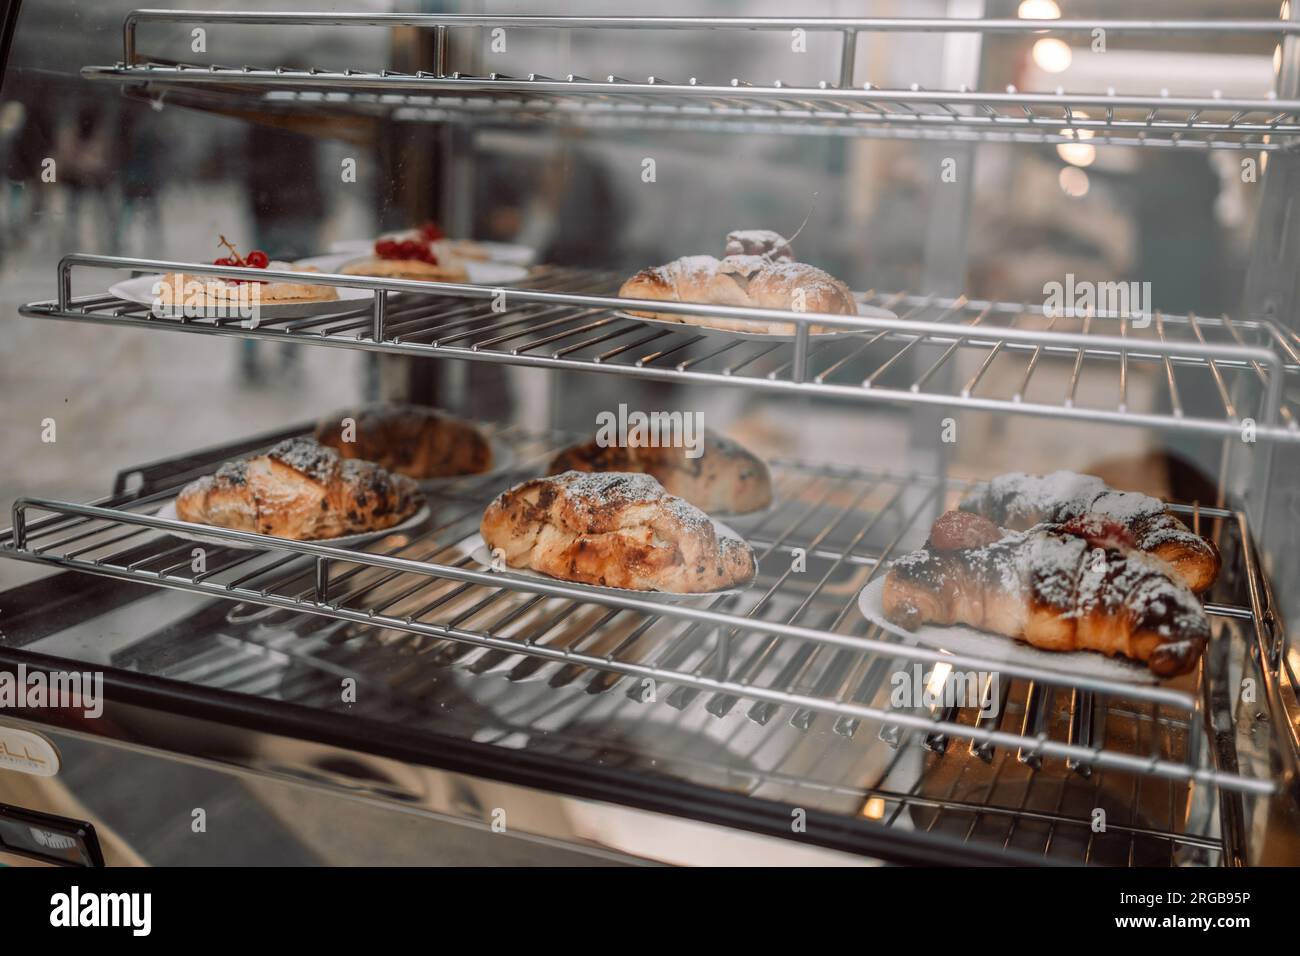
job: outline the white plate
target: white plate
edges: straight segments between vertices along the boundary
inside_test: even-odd
[[[960,625],[950,626],[923,625],[913,632],[888,620],[883,609],[884,576],[868,584],[859,594],[858,608],[868,620],[909,642],[1004,664],[1028,666],[1061,673],[1064,683],[1081,676],[1138,684],[1158,684],[1158,677],[1145,665],[1120,658],[1111,658],[1093,651],[1053,652],[1039,649],[1018,640]]]
[[[423,504],[414,514],[398,524],[386,529],[324,539],[306,539],[313,543],[341,547],[350,547],[417,527],[429,518],[430,512],[428,504]],[[247,550],[261,550],[263,546],[226,539],[197,531],[187,532],[169,530],[165,532],[179,538],[212,545]],[[166,519],[178,520],[174,499],[163,506],[154,516]],[[196,523],[186,523],[195,528],[206,527]]]
[[[496,436],[489,436],[488,440],[492,454],[492,466],[487,472],[423,479],[415,479],[420,488],[427,491],[435,491],[454,483],[469,480],[481,480],[495,477],[512,469],[517,464],[517,456],[512,446]]]
[[[677,603],[699,598],[712,598],[742,594],[751,585],[708,592],[675,592],[638,590],[585,584],[554,577],[529,569],[507,568],[504,574],[558,583],[591,593],[632,597],[667,603]],[[492,556],[480,534],[473,534],[456,545],[457,549],[488,570],[492,570]],[[744,538],[717,520],[712,522],[719,537],[726,536],[740,540]]]
[[[475,244],[481,247],[489,256],[489,261],[529,267],[534,261],[536,256],[535,250],[527,246],[516,244],[475,240]],[[346,254],[350,257],[369,255],[373,250],[375,239],[339,240],[330,244],[330,252]]]
[[[792,333],[764,333],[726,330],[695,322],[678,322],[657,318],[649,318],[618,310],[612,313],[619,317],[636,321],[662,325],[686,330],[695,329],[715,332],[754,340],[776,342],[793,342],[796,336]],[[891,311],[868,305],[860,301],[857,304],[859,317],[881,319],[898,319],[897,315]],[[817,339],[835,336],[869,334],[873,330],[841,328],[826,332],[810,332],[810,338]]]
[[[337,299],[304,302],[282,303],[259,303],[259,319],[272,319],[295,318],[346,310],[352,301],[371,299],[372,293],[368,290],[336,287]],[[154,287],[163,277],[157,274],[140,276],[118,282],[109,288],[108,293],[119,298],[149,307],[157,315],[171,317],[166,310],[153,310],[155,298]],[[223,318],[229,316],[229,310],[214,307],[205,310],[195,318]],[[311,264],[311,260],[303,260],[301,264]]]

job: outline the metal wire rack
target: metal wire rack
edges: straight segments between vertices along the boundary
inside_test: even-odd
[[[613,691],[619,684],[578,665],[546,665],[521,655],[486,652],[333,622],[290,611],[267,612],[236,605],[216,622],[206,611],[114,657],[113,665],[184,683],[265,696],[313,708],[339,710],[339,680],[350,678],[366,689],[363,705],[348,708],[359,719],[453,733],[506,747],[524,746],[557,759],[646,770],[753,796],[874,820],[888,826],[941,834],[958,844],[989,843],[1058,861],[1106,865],[1218,865],[1236,852],[1218,817],[1215,795],[1178,782],[1098,770],[1084,774],[1058,760],[1025,761],[1012,749],[962,747],[937,737],[873,733],[866,729],[814,715],[779,720],[774,709],[723,719],[706,707],[707,698],[646,701]],[[1186,746],[1186,721],[1151,707],[1063,691],[1059,700],[1024,682],[1013,682],[1007,693],[1004,721],[1011,727],[1069,716],[1102,739],[1170,752]],[[1097,807],[1108,813],[1105,833],[1093,827]],[[171,636],[183,628],[186,644],[180,655]],[[545,637],[567,645],[581,638],[566,634]],[[468,708],[474,719],[456,720]]]
[[[254,623],[278,612],[329,619],[380,665],[389,653],[414,653],[412,680],[425,661],[464,665],[474,673],[505,670],[518,680],[545,672],[550,689],[580,684],[589,695],[625,688],[624,698],[682,709],[697,703],[711,719],[744,713],[752,725],[767,726],[783,713],[792,727],[805,733],[818,721],[831,721],[834,736],[855,737],[866,724],[893,750],[910,739],[932,754],[962,749],[985,764],[1001,753],[1028,767],[1059,766],[1080,777],[1149,779],[1169,795],[1199,783],[1219,788],[1226,804],[1273,792],[1275,782],[1243,772],[1220,749],[1204,746],[1206,667],[1193,687],[1137,685],[945,653],[900,642],[867,622],[855,607],[859,590],[894,557],[923,541],[931,518],[960,493],[960,486],[918,475],[887,475],[779,461],[774,470],[779,508],[733,523],[760,556],[760,576],[745,593],[675,604],[604,594],[481,567],[464,548],[486,504],[510,478],[466,479],[433,496],[429,524],[409,533],[389,535],[360,550],[205,528],[215,537],[262,544],[260,551],[204,546],[206,562],[196,570],[193,542],[166,533],[188,526],[155,515],[185,481],[214,469],[232,450],[226,447],[121,478],[113,495],[92,506],[25,497],[14,504],[14,527],[0,535],[0,555],[238,602],[238,623]],[[1244,625],[1262,620],[1243,518],[1227,510],[1180,507],[1199,531],[1218,538],[1230,568],[1207,604],[1220,648],[1254,643]],[[894,674],[917,665],[1001,675],[982,684],[984,696],[1021,700],[1018,720],[1000,698],[982,708],[893,706],[889,697]],[[555,436],[530,437],[506,430],[518,450],[518,474],[535,473],[560,444]],[[882,783],[873,796],[909,813],[939,798],[931,791],[897,793]],[[1105,729],[1115,715],[1148,729],[1128,738]],[[807,556],[807,568],[796,574],[791,557],[797,547]],[[275,648],[293,656],[311,648],[291,641]]]
[[[536,121],[567,126],[662,127],[749,132],[781,132],[1067,144],[1090,136],[1097,144],[1259,150],[1281,150],[1300,133],[1300,101],[1272,97],[1228,97],[1213,88],[1201,96],[1139,95],[1105,92],[936,90],[855,85],[859,37],[877,33],[1045,35],[1154,34],[1162,36],[1243,35],[1283,39],[1294,34],[1300,25],[1280,20],[1061,20],[846,18],[575,17],[304,13],[235,13],[146,10],[131,13],[124,22],[123,60],[114,66],[88,66],[81,71],[86,78],[122,82],[135,95],[214,111],[311,109],[379,114],[395,119],[505,123]],[[450,30],[588,30],[605,39],[615,31],[672,31],[676,37],[717,31],[832,34],[840,38],[839,69],[811,86],[739,77],[679,80],[652,75],[641,81],[616,76],[471,74],[455,70],[449,62]],[[385,70],[227,66],[142,57],[135,44],[139,25],[178,22],[219,26],[418,26],[435,32],[433,69],[410,73]]]
[[[1080,315],[1050,314],[1042,306],[899,291],[862,293],[864,303],[891,311],[898,318],[867,318],[615,298],[620,276],[569,268],[539,268],[520,285],[507,288],[259,270],[258,276],[375,290],[373,302],[301,319],[266,319],[161,317],[148,307],[103,293],[73,297],[74,267],[246,277],[248,269],[154,260],[70,254],[60,262],[57,299],[24,305],[20,314],[139,328],[296,341],[330,346],[625,375],[644,378],[812,393],[863,401],[970,408],[1272,441],[1300,442],[1300,424],[1287,395],[1300,380],[1300,343],[1269,320],[1099,311]],[[653,324],[625,314],[630,307],[660,312],[781,321],[795,330],[791,336],[758,339],[693,325]],[[809,331],[813,325],[833,326],[838,334],[819,335]]]

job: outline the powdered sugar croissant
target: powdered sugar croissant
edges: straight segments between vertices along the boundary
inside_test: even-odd
[[[1035,647],[1055,651],[1091,650],[1145,662],[1153,673],[1166,677],[1187,673],[1195,665],[1209,637],[1209,625],[1199,601],[1187,587],[1173,579],[1169,565],[1151,555],[1069,533],[1059,526],[1041,525],[1027,531],[1003,531],[982,517],[963,512],[950,512],[937,521],[926,547],[900,558],[889,569],[883,594],[885,616],[911,630],[925,623],[944,625],[962,624],[1025,641]]]
[[[645,269],[626,281],[619,290],[619,297],[788,310],[815,313],[857,315],[857,304],[845,283],[812,265],[795,261],[787,240],[775,233],[763,230],[731,232],[727,237],[726,256],[720,260],[708,255],[685,256],[661,266]],[[732,331],[774,334],[794,334],[794,323],[630,310],[629,314]],[[810,333],[837,331],[833,326],[811,325]]]
[[[568,471],[555,476],[530,480],[503,492],[485,511],[480,532],[489,549],[499,550],[510,567],[531,569],[561,579],[616,588],[694,593],[713,591],[748,583],[758,571],[753,552],[745,542],[718,533],[706,515],[683,499],[668,494],[651,475],[636,473]]]

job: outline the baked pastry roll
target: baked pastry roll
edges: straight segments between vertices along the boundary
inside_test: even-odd
[[[1092,650],[1145,662],[1151,671],[1165,678],[1189,672],[1195,665],[1211,633],[1203,609],[1191,590],[1173,578],[1169,566],[1151,555],[1069,533],[1059,526],[1041,525],[1024,532],[999,529],[984,518],[964,512],[949,512],[938,520],[925,547],[895,561],[888,572],[883,593],[884,613],[890,620],[912,630],[924,623],[943,625],[962,624],[1025,641],[1036,647],[1053,651]]]
[[[213,475],[205,476],[187,485],[176,498],[176,510],[180,520],[298,540],[318,540],[390,528],[415,513],[422,500],[412,479],[392,474],[372,462],[342,459],[337,452],[305,437],[283,440],[264,453],[224,463]]]
[[[1113,490],[1098,477],[1059,470],[1044,477],[1011,472],[974,487],[962,499],[958,508],[986,517],[1000,526],[1022,531],[1039,523],[1059,524],[1072,521],[1083,521],[1089,514],[1118,523],[1126,529],[1135,547],[1171,564],[1181,581],[1198,594],[1212,586],[1222,564],[1217,546],[1188,529],[1160,500],[1140,493]]]
[[[428,479],[480,474],[490,470],[494,462],[490,442],[475,425],[428,407],[390,403],[367,406],[321,420],[315,428],[315,438],[321,444],[334,449],[345,459],[361,459],[374,462],[391,471],[417,479]],[[356,426],[350,435],[345,434],[343,421],[350,418]]]
[[[725,257],[720,260],[708,255],[685,256],[661,266],[645,269],[624,282],[618,293],[620,297],[848,315],[857,315],[857,304],[846,284],[816,267],[793,260],[793,253],[785,237],[767,230],[750,230],[728,233]],[[738,319],[628,310],[633,315],[730,331],[771,334],[794,334],[796,326],[791,322]],[[835,326],[811,325],[810,333],[836,332]]]
[[[481,523],[481,534],[489,549],[501,552],[508,567],[531,569],[562,580],[618,588],[689,593],[716,591],[748,583],[758,570],[752,550],[743,540],[718,535],[706,514],[681,498],[668,494],[655,478],[645,474],[571,472],[530,480],[508,489],[488,506]]]
[[[706,512],[740,514],[762,510],[772,502],[772,480],[766,464],[738,443],[707,428],[703,433],[702,454],[695,458],[689,458],[685,447],[636,445],[601,446],[596,439],[561,450],[551,461],[547,474],[554,475],[567,471],[644,473],[653,476],[669,494],[677,495]]]

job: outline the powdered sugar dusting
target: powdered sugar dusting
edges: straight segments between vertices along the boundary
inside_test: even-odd
[[[1004,526],[1024,529],[1039,523],[1060,524],[1088,514],[1098,515],[1115,520],[1132,530],[1138,548],[1148,551],[1168,542],[1181,542],[1197,548],[1206,548],[1204,542],[1167,511],[1165,504],[1156,498],[1136,492],[1112,490],[1099,477],[1059,470],[1043,477],[1016,472],[999,476],[972,489],[961,501],[960,508],[983,515]]]
[[[594,509],[627,504],[655,504],[665,509],[685,525],[701,529],[708,528],[712,533],[712,523],[706,514],[682,498],[668,494],[658,480],[646,473],[610,472],[584,472],[571,470],[539,481],[555,482],[572,499],[580,499],[585,506]]]
[[[1208,625],[1199,602],[1189,588],[1171,578],[1168,564],[1143,552],[1089,547],[1083,539],[1055,531],[1049,526],[1038,526],[1026,532],[1012,531],[993,544],[946,554],[922,549],[900,557],[890,568],[907,580],[939,593],[950,586],[979,585],[1056,609],[1063,617],[1076,618],[1096,613],[1129,615],[1135,627],[1165,636],[1186,639],[1208,637]]]
[[[324,483],[329,480],[339,466],[340,457],[334,449],[323,446],[311,439],[299,437],[284,440],[269,449],[267,455],[307,475],[316,481]]]

